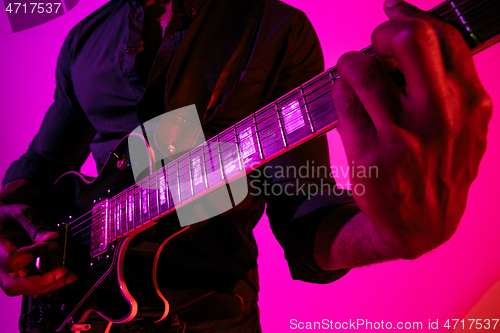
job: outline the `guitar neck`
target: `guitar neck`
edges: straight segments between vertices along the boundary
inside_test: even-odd
[[[190,151],[119,194],[96,205],[92,212],[91,255],[95,256],[105,251],[108,243],[128,234],[145,224],[166,215],[177,208],[225,184],[230,180],[241,176],[302,144],[327,132],[335,127],[338,119],[336,114],[332,93],[333,84],[338,77],[337,68],[333,67],[293,90],[276,101],[255,112],[201,145]],[[476,53],[497,42],[500,36],[500,24],[496,23],[500,15],[500,0],[456,0],[444,2],[430,11],[445,21],[453,25],[462,33],[472,52]],[[367,54],[373,54],[370,46],[361,51]]]

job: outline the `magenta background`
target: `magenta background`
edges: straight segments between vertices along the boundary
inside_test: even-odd
[[[260,249],[259,265],[262,290],[260,296],[261,317],[264,332],[289,332],[289,320],[293,318],[303,321],[312,321],[327,318],[339,321],[362,318],[374,321],[423,321],[425,327],[429,319],[443,321],[449,318],[462,318],[490,287],[500,279],[500,258],[497,189],[500,185],[499,169],[500,121],[498,113],[494,112],[490,127],[488,149],[481,165],[479,175],[471,189],[466,213],[454,237],[441,247],[414,261],[397,261],[355,269],[340,280],[329,285],[317,285],[294,281],[290,278],[283,252],[272,235],[265,217],[254,230]],[[0,13],[0,45],[4,45],[1,53],[0,108],[0,173],[2,177],[11,162],[22,154],[37,131],[43,116],[52,99],[54,88],[54,74],[57,54],[66,34],[75,24],[101,5],[104,1],[81,1],[75,9],[55,20],[29,30],[15,34],[11,32],[5,12]],[[369,44],[370,33],[375,26],[385,20],[381,1],[365,0],[353,1],[329,0],[285,1],[301,9],[308,15],[317,31],[323,47],[327,66],[333,66],[340,55],[348,50],[358,50]],[[500,44],[474,57],[481,79],[496,105],[500,98],[498,79],[499,71]],[[0,333],[16,331],[21,298],[9,298],[0,292]],[[335,131],[329,134],[331,146],[332,165],[346,165],[343,149]],[[414,3],[426,9],[433,7],[439,1],[415,0]],[[86,173],[95,173],[91,162],[83,167]]]

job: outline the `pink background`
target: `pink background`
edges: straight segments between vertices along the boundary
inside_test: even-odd
[[[466,213],[455,235],[446,244],[414,261],[397,261],[355,269],[340,280],[329,285],[317,285],[294,281],[290,277],[282,251],[269,228],[267,219],[263,218],[255,230],[260,252],[259,264],[262,290],[260,296],[261,318],[264,332],[290,332],[289,321],[294,318],[300,321],[319,321],[326,318],[338,321],[365,319],[372,321],[422,321],[426,329],[428,321],[439,319],[440,327],[447,318],[463,318],[489,288],[500,280],[500,248],[498,242],[500,231],[497,214],[498,195],[495,189],[499,187],[498,156],[500,141],[500,121],[498,113],[494,112],[490,127],[488,148],[481,165],[479,175],[471,189]],[[81,1],[74,9],[56,20],[23,32],[13,34],[9,27],[6,12],[0,13],[0,45],[4,45],[1,53],[0,108],[0,176],[4,174],[11,162],[22,154],[37,131],[43,116],[51,101],[54,89],[54,74],[57,54],[66,34],[75,24],[104,3],[104,1]],[[381,1],[365,0],[352,1],[330,0],[287,0],[286,2],[301,9],[308,15],[317,31],[323,47],[327,66],[333,66],[340,55],[347,51],[360,49],[369,44],[372,29],[385,20]],[[474,57],[483,84],[497,105],[500,98],[498,79],[499,70],[500,44]],[[0,292],[0,332],[16,332],[21,298],[9,298]],[[334,130],[329,134],[332,165],[346,165],[345,156],[337,134]],[[425,9],[431,9],[439,1],[415,0],[414,3]],[[95,174],[92,162],[85,164],[84,173]]]

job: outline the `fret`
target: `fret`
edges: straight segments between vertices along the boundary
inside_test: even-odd
[[[219,151],[219,147],[218,136],[216,136],[207,141],[206,147],[204,155],[205,155],[205,162],[207,173],[208,186],[211,188],[220,183],[224,181],[224,178],[222,170],[222,164],[220,158]]]
[[[168,164],[168,177],[167,175],[169,193],[171,197],[171,200],[169,204],[171,209],[177,206],[181,203],[181,195],[179,178],[178,159]]]
[[[185,154],[178,159],[179,170],[178,175],[180,187],[180,193],[182,202],[183,202],[193,197],[192,186],[192,182],[190,170],[190,158],[189,154]]]
[[[313,133],[311,122],[309,119],[305,101],[302,97],[301,88],[298,88],[286,95],[278,101],[279,110],[282,116],[287,142],[289,145],[302,139]]]
[[[150,210],[149,203],[150,205],[149,194],[149,177],[146,177],[141,183],[140,190],[140,194],[141,198],[140,202],[141,212],[141,224],[143,224],[150,220]]]
[[[316,110],[324,106],[326,101],[327,103],[327,98],[331,98],[332,90],[332,84],[328,75],[328,82],[322,86],[318,86],[314,91],[310,92],[304,91],[305,93],[304,97],[309,108],[312,116]]]
[[[304,85],[304,93],[305,103],[308,105],[309,113],[315,128],[318,131],[338,120],[335,110],[332,94],[332,86],[330,73],[333,69],[321,74]]]
[[[258,150],[260,157],[261,160],[265,159],[264,158],[264,156],[261,144],[260,138],[260,134],[257,128],[256,114],[254,113],[252,118],[253,118],[254,125],[256,137],[257,138]],[[246,135],[251,135],[251,132]]]
[[[235,167],[233,162],[233,158],[236,153],[236,148],[235,150],[236,142],[236,137],[234,134],[233,125],[222,132],[218,135],[219,147],[220,160],[223,167],[222,169],[225,179],[228,174],[230,174]]]
[[[108,223],[108,242],[112,242],[116,239],[115,228],[115,218],[116,212],[115,214],[116,208],[116,197],[112,197],[109,201],[110,201],[109,207],[110,211]]]
[[[454,2],[455,1],[450,1],[450,4],[454,10],[461,22],[468,31],[471,32],[471,30],[463,16],[460,12],[459,8],[457,6]]]
[[[222,163],[223,167],[224,177],[226,180],[233,176],[238,175],[241,171],[241,162],[239,159],[236,131],[235,126],[231,126],[219,135],[220,151],[220,156]]]
[[[134,189],[135,185],[128,188],[126,193],[127,211],[127,221],[125,225],[127,231],[125,232],[129,232],[133,230],[134,226]]]
[[[318,90],[328,85],[331,85],[331,82],[330,77],[327,71],[325,71],[302,85],[303,88],[306,99],[307,99],[311,101],[316,99],[317,98],[317,94],[322,92]]]
[[[331,81],[332,85],[333,85],[338,78],[340,78],[340,76],[336,67],[334,67],[327,70],[330,76]]]
[[[117,194],[115,197],[115,207],[114,211],[115,215],[114,222],[114,230],[115,238],[117,238],[121,237],[121,227],[120,229],[121,221],[121,198],[122,198],[121,194]]]
[[[240,147],[239,143],[239,138],[237,133],[236,126],[233,126],[234,134],[234,136],[236,140],[235,147],[237,155],[238,162],[238,166],[240,171],[244,171],[245,169],[241,155]]]
[[[133,224],[132,229],[129,229],[129,231],[140,225],[141,225],[141,187],[140,185],[136,183],[133,187],[133,203],[134,201],[133,210]]]
[[[375,54],[371,45],[368,46],[359,51],[363,53],[364,53],[370,56],[375,56]],[[330,76],[331,78],[331,75]]]
[[[280,112],[285,134],[286,134],[288,140],[289,134],[305,126],[305,121],[302,113],[301,108],[303,108],[303,103],[300,98],[300,91],[297,89],[286,95],[277,101],[277,108]]]
[[[433,8],[431,12],[447,21],[456,27],[461,33],[465,39],[469,47],[473,50],[473,54],[495,43],[500,37],[500,25],[497,23],[500,16],[500,2],[496,0],[478,0],[474,1],[468,0],[455,0],[453,1],[447,1]]]
[[[260,146],[260,141],[256,127],[255,115],[244,121],[239,123],[235,126],[235,130],[237,138],[237,144],[239,153],[239,157],[241,160],[242,168],[249,167],[261,161],[262,161],[262,149]]]
[[[259,133],[261,146],[263,152],[264,158],[267,158],[275,153],[281,149],[285,147],[280,132],[278,116],[273,105],[269,105],[260,112],[256,114],[257,126],[257,130]]]
[[[477,46],[481,43],[479,39],[475,33],[471,28],[469,24],[464,17],[461,10],[458,6],[459,1],[449,1],[449,4],[456,15],[456,18],[450,15],[449,18],[462,32],[466,40],[471,48]],[[452,13],[447,13],[450,14]]]
[[[220,137],[221,136],[217,135],[217,142],[218,148],[217,150],[218,154],[218,158],[220,170],[222,183],[223,182],[226,180],[224,170],[222,157],[220,141]]]
[[[284,146],[287,147],[289,146],[287,142],[286,137],[284,130],[285,130],[284,127],[282,116],[277,102],[275,102],[274,105],[275,109],[277,114],[279,127],[283,142]]]
[[[188,154],[188,162],[187,166],[189,177],[190,193],[191,197],[193,197],[195,196],[194,187],[194,181],[192,169],[192,159],[191,150]]]
[[[203,167],[206,190],[207,189],[209,188],[208,177],[206,155],[206,144],[205,142],[202,146],[202,151],[201,149]]]
[[[204,161],[203,146],[201,146],[192,150],[191,155],[191,172],[193,183],[193,193],[196,195],[201,193],[208,188],[206,180],[206,174],[204,165]]]
[[[158,175],[158,182],[159,204],[159,213],[161,214],[169,210],[170,209],[169,200],[170,197],[168,189],[167,174],[167,167],[163,167],[159,170]]]
[[[157,171],[156,171],[148,178],[149,182],[149,204],[150,218],[153,219],[157,216],[159,215],[159,201],[158,203],[159,188],[157,187],[158,177],[159,172]]]
[[[128,232],[127,223],[127,191],[125,190],[121,195],[121,200],[120,219],[120,229],[121,227],[120,234],[121,236],[127,233]]]
[[[300,89],[301,98],[304,104],[305,113],[311,128],[311,132],[313,133],[317,131],[316,130],[312,121],[308,105],[305,101],[305,97],[303,88],[302,86],[298,89]]]
[[[468,24],[470,31],[472,40],[476,41],[475,47],[480,46],[482,49],[484,43],[487,47],[499,39],[500,32],[500,27],[498,23],[498,19],[500,16],[500,2],[498,1],[485,0],[479,1],[463,1],[455,1],[456,5],[461,9],[460,11]]]

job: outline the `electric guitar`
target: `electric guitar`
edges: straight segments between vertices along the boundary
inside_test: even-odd
[[[333,67],[293,90],[276,101],[255,112],[194,149],[136,181],[132,174],[127,143],[130,138],[123,139],[116,147],[96,179],[91,182],[76,172],[65,173],[55,184],[60,197],[61,215],[78,217],[59,224],[57,230],[61,236],[61,247],[49,257],[37,259],[40,270],[56,265],[63,265],[80,276],[77,281],[54,292],[36,297],[24,297],[19,329],[24,332],[77,332],[95,330],[90,321],[100,317],[104,324],[100,330],[107,332],[113,323],[125,323],[134,320],[157,322],[164,320],[169,312],[169,302],[163,294],[157,271],[162,264],[162,250],[171,239],[190,228],[164,222],[167,215],[224,186],[230,181],[244,176],[254,169],[306,142],[324,134],[336,126],[337,120],[332,95],[332,85],[338,77],[337,70]],[[430,11],[460,30],[472,51],[476,53],[497,42],[500,37],[500,2],[496,0],[447,0]],[[401,74],[393,76],[400,85],[404,85],[404,78]],[[361,51],[373,55],[370,46]],[[147,140],[137,139],[148,149]]]

